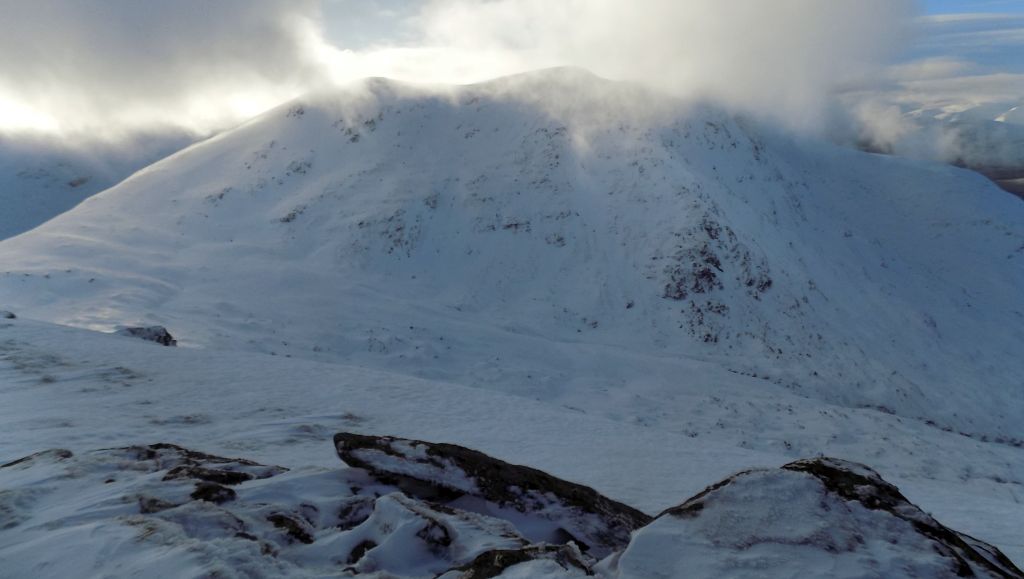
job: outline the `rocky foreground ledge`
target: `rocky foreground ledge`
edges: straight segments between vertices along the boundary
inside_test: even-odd
[[[335,436],[335,449],[348,468],[302,472],[198,452],[168,444],[101,450],[77,455],[55,448],[0,466],[0,547],[12,532],[36,536],[11,559],[11,569],[42,577],[59,566],[69,547],[103,549],[96,575],[125,576],[140,568],[167,577],[291,577],[336,576],[479,578],[504,577],[595,577],[618,578],[683,577],[1024,577],[1023,573],[996,548],[946,527],[920,510],[870,468],[836,459],[820,458],[736,474],[655,517],[601,495],[597,491],[525,466],[513,465],[461,446],[395,438],[342,433]]]

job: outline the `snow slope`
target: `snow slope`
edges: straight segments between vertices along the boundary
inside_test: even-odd
[[[972,172],[793,141],[707,108],[693,108],[578,71],[557,69],[463,88],[418,89],[376,79],[347,90],[305,98],[158,163],[33,232],[0,244],[0,301],[31,317],[95,328],[140,322],[165,324],[185,344],[239,349],[385,368],[564,403],[643,421],[685,422],[686,418],[658,410],[695,378],[677,371],[684,358],[713,361],[727,370],[761,377],[815,400],[927,420],[939,427],[1012,442],[1024,439],[1024,291],[1024,206]]]
[[[117,142],[70,142],[52,137],[37,137],[0,134],[0,239],[4,239],[24,232],[68,210],[90,196],[112,186],[132,173],[192,143],[196,140],[183,134],[165,134],[139,135]]]
[[[164,347],[132,338],[61,327],[19,318],[0,322],[0,465],[42,450],[61,448],[0,471],[0,577],[130,576],[142,572],[170,577],[309,577],[340,572],[338,559],[353,549],[352,536],[338,531],[332,518],[355,498],[352,493],[382,491],[370,525],[394,536],[393,550],[410,544],[395,527],[413,523],[416,505],[343,468],[333,450],[332,434],[342,431],[395,435],[461,444],[589,486],[611,498],[656,514],[741,469],[777,466],[790,460],[790,452],[779,444],[772,450],[749,450],[709,433],[695,436],[616,421],[571,409],[479,389],[350,366],[245,353]],[[972,440],[893,417],[818,405],[813,412],[797,413],[801,429],[825,451],[866,458],[907,497],[947,525],[993,543],[1018,563],[1024,554],[1020,538],[1022,466],[1018,449]],[[226,467],[258,478],[231,487],[238,497],[224,505],[186,501],[192,482],[172,475],[175,449],[164,447],[154,456],[138,446],[170,442],[205,452],[286,467],[289,471],[236,463]],[[753,518],[780,513],[774,497],[802,496],[798,489],[775,484],[733,500],[717,500],[699,522],[703,534],[675,534],[675,541],[707,537],[712,513],[740,511]],[[644,576],[642,552],[664,544],[665,521],[637,534],[636,545],[616,566],[623,576]],[[822,523],[816,501],[802,500],[799,509],[786,510],[773,537],[815,530]],[[290,541],[284,532],[256,523],[278,513],[293,513],[316,523],[316,542]],[[437,561],[418,561],[408,549],[374,555],[389,569],[412,575]],[[854,511],[860,534],[894,533],[874,516]],[[872,544],[853,569],[860,569],[865,555],[885,555],[886,564],[894,565],[893,546]],[[796,554],[814,549],[791,550],[786,569],[820,560]],[[705,405],[701,411],[728,421],[737,409]],[[779,561],[769,544],[745,556]],[[722,532],[749,532],[733,514]],[[464,527],[457,537],[460,546],[480,537]],[[724,559],[713,554],[700,561],[709,570]],[[677,550],[662,552],[669,570]],[[259,538],[233,537],[241,528]],[[761,381],[737,376],[737,385]],[[920,554],[910,564],[923,565]]]

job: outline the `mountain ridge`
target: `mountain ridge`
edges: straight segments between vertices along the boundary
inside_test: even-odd
[[[341,91],[302,98],[158,163],[27,235],[0,243],[0,301],[35,318],[96,328],[132,323],[165,324],[184,343],[381,366],[534,397],[574,398],[580,382],[599,393],[632,387],[631,356],[665,368],[654,372],[659,390],[671,391],[671,358],[706,360],[731,371],[765,378],[801,395],[853,408],[870,408],[1012,443],[1024,437],[1014,413],[1021,400],[1021,329],[1005,319],[1024,319],[1024,304],[1013,288],[1024,287],[1024,208],[978,175],[939,165],[862,154],[786,136],[705,106],[693,106],[576,71],[555,69],[467,87],[425,89],[377,79]]]

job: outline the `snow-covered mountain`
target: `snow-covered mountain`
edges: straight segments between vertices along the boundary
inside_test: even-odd
[[[99,329],[121,323],[155,322],[170,326],[185,344],[236,348],[325,360],[345,360],[548,398],[581,383],[596,392],[616,392],[638,381],[636,373],[615,369],[639,356],[655,369],[683,357],[714,360],[733,371],[761,376],[805,395],[853,408],[871,407],[968,433],[1024,440],[1019,410],[1024,384],[1024,294],[1024,206],[971,172],[789,141],[710,109],[672,110],[675,103],[575,71],[556,70],[448,91],[423,91],[376,79],[350,91],[305,98],[159,163],[29,234],[0,244],[0,300],[28,316]],[[680,376],[656,370],[639,382],[670,389]]]
[[[902,121],[908,125],[896,142],[876,144],[888,152],[914,157],[924,155],[977,171],[987,176],[1004,189],[1024,199],[1024,103],[995,103],[968,107],[952,105],[936,108],[925,107],[908,111]]]
[[[56,137],[0,135],[0,239],[5,239],[29,230],[70,209],[88,197],[114,185],[136,171],[194,142],[194,137],[176,133],[140,134],[113,143],[101,140],[74,139],[66,140]]]
[[[1002,122],[1011,124],[1024,126],[1024,98],[1019,103],[1015,104],[994,118],[997,122]]]
[[[792,137],[707,106],[687,104],[575,70],[556,69],[465,87],[413,87],[379,79],[298,100],[157,163],[35,230],[0,243],[0,306],[23,317],[105,331],[120,325],[166,325],[183,347],[176,350],[22,320],[9,324],[0,369],[11,387],[6,419],[17,426],[0,459],[14,459],[48,447],[79,451],[165,442],[295,469],[322,467],[323,442],[339,430],[458,443],[588,485],[652,515],[742,468],[767,467],[822,454],[869,464],[944,523],[993,543],[1019,562],[1024,487],[1024,205],[976,173],[942,165],[868,154]],[[31,403],[42,391],[57,401],[44,417]],[[103,501],[82,508],[101,517]],[[65,525],[47,514],[38,525]],[[30,489],[35,473],[17,483]]]

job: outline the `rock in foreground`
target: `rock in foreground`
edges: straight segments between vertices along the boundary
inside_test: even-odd
[[[354,468],[289,470],[238,458],[226,458],[166,444],[77,452],[59,449],[41,452],[0,465],[0,538],[0,555],[6,576],[28,577],[107,576],[379,577],[465,579],[641,578],[906,577],[979,577],[1024,579],[1024,574],[994,547],[945,527],[907,501],[897,489],[866,467],[833,459],[802,460],[777,469],[750,470],[724,480],[654,519],[584,487],[530,468],[512,465],[464,447],[387,437],[338,434],[335,441],[339,455]]]
[[[334,439],[339,457],[349,465],[366,469],[380,482],[396,486],[409,495],[465,508],[472,504],[474,509],[516,520],[522,533],[533,541],[560,544],[571,541],[590,556],[600,558],[624,547],[629,541],[630,533],[651,521],[649,516],[633,508],[606,498],[590,488],[559,479],[536,469],[510,464],[461,446],[395,438],[340,433]]]
[[[825,458],[793,462],[781,468],[742,472],[711,487],[677,507],[665,511],[654,522],[637,532],[626,551],[604,562],[610,575],[619,579],[657,577],[964,577],[1021,578],[1024,574],[994,547],[945,527],[909,502],[896,488],[866,466],[834,459]]]

